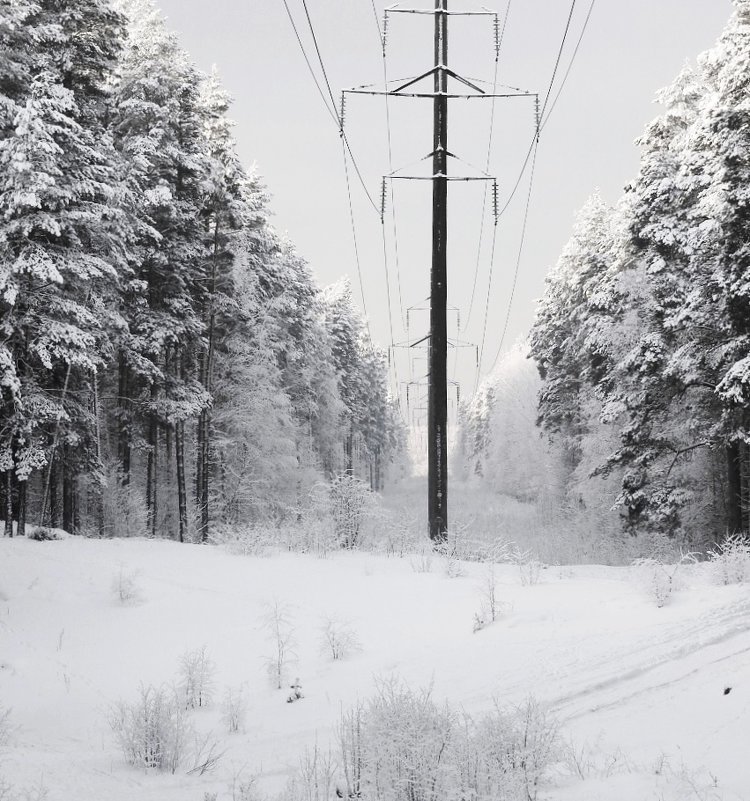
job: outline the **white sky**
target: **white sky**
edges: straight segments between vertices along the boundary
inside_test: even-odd
[[[546,274],[570,235],[574,214],[597,187],[613,203],[637,170],[638,152],[633,141],[659,110],[652,104],[655,92],[674,78],[684,63],[712,45],[732,12],[730,0],[597,0],[586,34],[566,86],[541,140],[526,241],[503,350],[528,331]],[[202,70],[216,63],[235,102],[233,112],[240,155],[248,166],[255,162],[273,197],[274,225],[288,233],[324,285],[348,273],[361,306],[339,137],[305,66],[281,0],[158,0],[171,25]],[[372,0],[307,0],[334,95],[344,88],[384,80]],[[393,341],[405,341],[404,309],[422,305],[429,291],[431,187],[428,181],[394,181],[401,293],[398,288],[390,202],[386,224],[392,299]],[[449,199],[449,302],[461,309],[461,339],[480,345],[482,338],[492,224],[488,213],[474,308],[469,316],[482,208],[482,183],[451,184]],[[512,0],[500,63],[500,82],[545,94],[570,7],[569,0]],[[353,177],[354,210],[367,307],[373,338],[383,346],[391,342],[380,220]],[[500,343],[519,245],[528,174],[499,225],[482,372],[490,370]],[[383,98],[356,97],[348,100],[346,130],[371,195],[379,202],[381,177],[389,171]],[[516,99],[497,102],[490,171],[499,178],[501,206],[515,182],[533,130],[533,102]],[[389,78],[418,75],[433,66],[431,16],[391,15],[388,52]],[[449,65],[466,76],[492,80],[494,61],[491,20],[451,17]],[[390,103],[394,169],[427,155],[432,148],[430,100],[393,99]],[[449,110],[449,150],[472,164],[485,167],[491,102],[455,100]],[[465,399],[475,389],[475,351],[466,347],[451,365]],[[590,2],[578,0],[558,79],[564,75]],[[398,350],[398,379],[423,375],[426,365]],[[317,64],[300,0],[288,0],[313,64]],[[426,334],[427,312],[410,313],[412,340]],[[469,0],[449,0],[450,10],[477,10]],[[390,0],[375,0],[379,18]],[[415,0],[414,7],[432,7],[432,0]],[[453,161],[450,168],[456,173],[464,167]],[[449,323],[455,336],[456,314]]]

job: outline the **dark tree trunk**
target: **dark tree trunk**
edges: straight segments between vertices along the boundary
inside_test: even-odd
[[[75,501],[76,489],[76,481],[75,477],[69,469],[65,469],[63,473],[63,501],[62,528],[67,532],[71,534],[78,534],[76,523],[76,505]]]
[[[346,465],[345,470],[348,475],[354,475],[354,440],[353,427],[350,425],[345,444],[345,457]]]
[[[26,533],[25,531],[26,525],[26,511],[27,481],[18,481],[18,505],[17,516],[18,520],[17,525],[17,536],[24,537]]]
[[[100,408],[99,397],[99,379],[98,374],[94,372],[92,383],[93,392],[92,397],[92,410],[95,422],[96,451],[97,461],[97,473],[93,487],[93,504],[96,511],[97,531],[99,537],[103,538],[105,534],[104,495],[104,466],[102,457]]]
[[[152,537],[156,536],[158,524],[158,474],[159,426],[154,412],[153,411],[149,424],[148,442],[149,448],[147,463],[147,486],[146,490],[147,504],[147,526],[148,534]],[[152,388],[152,401],[156,400],[156,389]]]
[[[58,473],[56,461],[52,453],[50,457],[51,461],[49,471],[49,513],[48,520],[42,521],[42,525],[49,525],[54,528],[58,528],[60,524],[60,514],[58,490]]]
[[[732,441],[727,446],[727,495],[726,518],[726,530],[729,535],[741,532],[743,528],[742,487],[741,451],[738,441]]]
[[[188,522],[185,473],[184,442],[184,422],[180,421],[175,425],[175,444],[178,499],[179,533],[179,541],[184,542],[187,535]]]
[[[13,474],[12,469],[5,472],[4,476],[5,494],[5,520],[4,533],[6,537],[13,538]]]
[[[203,435],[201,460],[202,464],[200,501],[200,540],[206,543],[209,533],[209,527],[210,513],[209,502],[210,480],[210,433],[211,421],[209,409],[202,412],[204,435]]]
[[[124,356],[120,353],[119,366],[118,397],[118,457],[122,474],[122,483],[125,487],[129,486],[131,470],[131,450],[129,424],[129,383],[128,368]]]

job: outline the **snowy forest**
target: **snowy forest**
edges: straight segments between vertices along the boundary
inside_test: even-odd
[[[392,464],[403,460],[404,435],[388,394],[385,354],[370,342],[346,280],[322,290],[292,243],[272,229],[267,189],[237,161],[227,96],[216,73],[202,76],[149,1],[129,3],[126,15],[100,0],[71,3],[3,1],[0,10],[0,320],[0,347],[2,508],[8,536],[14,519],[22,536],[27,521],[72,532],[108,536],[138,531],[183,540],[206,540],[212,526],[278,519],[298,514],[313,484],[347,472],[380,489]]]
[[[581,210],[572,236],[550,274],[526,345],[510,355],[465,408],[457,463],[466,476],[522,501],[541,495],[577,523],[619,534],[660,534],[697,549],[750,527],[750,432],[747,408],[750,404],[750,247],[748,243],[750,158],[750,129],[747,109],[750,5],[737,2],[737,13],[715,46],[682,71],[657,98],[664,109],[639,138],[640,171],[613,207],[595,193]],[[534,436],[534,424],[541,426],[543,441]]]
[[[230,17],[242,47],[309,69],[342,150],[356,262],[339,246],[314,182],[297,181],[307,215],[335,243],[331,285],[275,222],[272,180],[240,157],[232,101],[216,67],[206,75],[154,0],[0,0],[0,801],[742,801],[750,797],[750,0],[739,0],[715,45],[690,62],[658,96],[659,113],[635,143],[639,167],[619,199],[585,185],[570,210],[593,193],[578,214],[569,241],[550,270],[527,334],[503,352],[520,267],[542,128],[598,28],[593,15],[595,3],[527,0],[536,33],[565,11],[547,99],[497,82],[502,40],[516,20],[505,10],[400,9],[435,18],[436,62],[449,15],[488,16],[494,26],[495,84],[491,87],[536,101],[536,134],[506,208],[530,171],[515,274],[503,329],[489,332],[491,264],[485,301],[485,335],[500,342],[497,361],[481,381],[483,346],[476,347],[476,392],[459,404],[444,437],[433,407],[431,445],[448,446],[448,483],[420,471],[427,431],[401,405],[389,294],[390,347],[377,344],[365,308],[348,168],[350,160],[372,202],[344,131],[317,36],[341,9],[367,22],[385,59],[389,0],[249,0],[254,22],[291,23],[284,39],[240,23],[238,2],[192,5],[181,21],[198,24],[211,47],[208,17]],[[428,493],[448,487],[448,534],[428,534]],[[401,88],[426,78],[440,119],[448,60]],[[651,23],[657,3],[623,4],[639,26]],[[378,216],[389,292],[384,184]],[[359,41],[341,26],[336,44],[359,51]],[[498,183],[486,187],[483,206],[494,196],[496,258]],[[638,43],[604,41],[609,52],[622,46],[631,62]],[[258,112],[250,84],[253,124],[280,130]],[[546,185],[548,211],[560,202],[559,185]],[[296,121],[305,138],[317,135],[311,119]],[[595,12],[612,24],[613,6]]]

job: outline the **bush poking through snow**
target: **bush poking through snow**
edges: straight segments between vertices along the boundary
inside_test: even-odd
[[[487,567],[486,573],[480,585],[480,611],[474,615],[474,633],[493,623],[503,614],[509,610],[509,605],[499,599],[497,591],[497,579],[494,564],[490,563]]]
[[[238,733],[243,728],[248,709],[248,702],[244,692],[244,687],[241,686],[237,688],[227,687],[222,704],[222,720],[230,734]]]
[[[333,521],[334,531],[340,547],[351,549],[357,546],[361,534],[362,526],[367,516],[372,513],[375,502],[375,497],[365,482],[349,474],[343,474],[334,477],[330,484],[329,491],[330,513]]]
[[[353,654],[362,650],[360,641],[351,623],[330,617],[324,619],[321,629],[320,648],[321,653],[329,656],[334,661],[339,661],[345,659]]]
[[[135,702],[118,704],[111,717],[110,723],[126,761],[134,766],[174,773],[183,759],[187,734],[187,724],[183,707],[173,692],[160,687],[141,685],[138,698]]]
[[[188,775],[194,775],[201,776],[214,770],[225,753],[224,751],[219,751],[219,743],[213,737],[212,733],[200,735],[194,733],[194,740],[191,759],[192,766],[187,772]]]
[[[334,755],[329,751],[324,753],[316,744],[312,750],[307,749],[301,760],[296,776],[289,781],[282,795],[283,801],[329,801],[335,797],[338,765]]]
[[[709,553],[710,570],[715,583],[727,585],[750,582],[750,542],[738,533],[729,536]]]
[[[504,801],[535,801],[547,770],[558,758],[558,728],[556,723],[533,699],[516,709],[504,710],[499,707],[478,719],[458,715],[448,705],[438,706],[427,691],[416,693],[393,682],[382,685],[377,696],[366,705],[360,705],[343,718],[340,730],[343,784],[337,793],[346,798],[376,799],[380,801],[436,801],[447,798],[500,799]]]
[[[42,541],[53,541],[66,539],[69,536],[68,533],[60,529],[42,526],[32,526],[27,529],[26,536],[27,540]]]
[[[633,561],[631,574],[635,584],[650,598],[656,603],[657,607],[661,608],[670,600],[674,587],[674,582],[677,566],[666,565],[658,558],[649,557]]]
[[[138,571],[132,571],[127,572],[122,565],[113,578],[111,586],[113,593],[118,601],[123,605],[134,604],[141,600],[141,593],[137,584]]]
[[[682,555],[678,561],[673,564],[664,563],[659,557],[651,557],[635,560],[631,566],[631,578],[637,586],[661,608],[669,601],[674,591],[678,586],[680,569],[687,564],[695,563],[696,559],[695,555],[691,553]]]
[[[413,571],[417,573],[430,573],[432,569],[434,554],[432,544],[428,545],[424,545],[410,560],[410,564]]]
[[[184,653],[180,660],[179,677],[179,687],[186,709],[194,709],[208,706],[212,702],[215,686],[215,666],[208,653],[205,645],[200,648]]]
[[[272,653],[265,657],[266,668],[269,676],[277,690],[283,687],[289,665],[296,660],[296,641],[290,607],[278,601],[275,601],[266,605],[261,621],[273,648]]]
[[[523,551],[516,549],[511,556],[512,560],[517,566],[519,571],[521,582],[523,586],[532,586],[538,584],[541,577],[541,572],[544,567],[544,565],[531,550],[525,550]]]

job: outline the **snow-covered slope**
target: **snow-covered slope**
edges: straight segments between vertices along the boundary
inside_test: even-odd
[[[463,575],[449,579],[438,559],[430,572],[418,572],[420,559],[401,559],[358,553],[338,553],[327,559],[285,553],[262,558],[237,556],[216,548],[143,540],[94,541],[75,538],[61,541],[0,540],[0,706],[11,707],[14,730],[0,757],[0,775],[19,788],[45,785],[48,801],[202,801],[206,792],[231,800],[231,778],[261,773],[270,788],[281,785],[307,746],[328,744],[342,708],[370,695],[377,679],[396,675],[415,688],[432,685],[434,694],[477,714],[494,702],[519,703],[529,694],[551,705],[562,722],[571,753],[540,797],[563,801],[637,801],[648,799],[750,799],[750,594],[747,586],[714,587],[698,566],[666,607],[659,609],[628,580],[628,570],[602,567],[547,568],[536,585],[523,587],[516,567],[496,567],[499,599],[508,607],[499,622],[472,633],[487,567],[465,564]],[[107,722],[114,702],[135,699],[140,684],[174,683],[181,655],[204,644],[216,665],[217,699],[226,686],[246,685],[250,704],[244,732],[228,735],[220,719],[219,703],[191,714],[197,730],[213,732],[226,754],[211,776],[153,775],[126,765]],[[297,661],[289,678],[299,677],[305,697],[295,704],[285,703],[289,691],[271,689],[262,658],[273,650],[260,621],[266,604],[276,601],[289,605],[295,628]],[[364,648],[346,660],[335,663],[319,650],[321,624],[327,615],[351,622]],[[135,577],[138,600],[123,605],[112,590],[113,579],[120,574]]]

